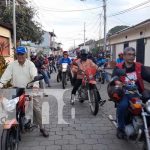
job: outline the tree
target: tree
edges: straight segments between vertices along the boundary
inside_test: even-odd
[[[117,32],[118,32],[124,29],[130,27],[125,25],[119,25],[121,26],[116,26],[112,28],[108,31],[107,36],[110,36],[116,33]]]
[[[41,27],[40,23],[37,22],[33,20],[33,19],[36,14],[36,12],[34,8],[30,7],[26,4],[16,5],[16,24],[17,38],[18,42],[20,39],[27,41],[31,41],[35,43],[39,44],[43,41],[43,37],[42,36],[44,33]],[[0,8],[0,14],[1,14],[0,18],[0,22],[7,23],[5,24],[10,24],[12,27],[13,19],[12,6],[8,7],[1,5]]]

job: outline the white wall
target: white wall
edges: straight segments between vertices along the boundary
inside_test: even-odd
[[[130,42],[129,43],[129,47],[131,47],[135,48],[136,51],[136,43],[137,45],[136,41],[132,41]],[[136,62],[136,57],[135,60]]]
[[[124,46],[124,44],[117,44],[116,47],[116,58],[118,58],[118,54],[122,52],[123,52]]]
[[[147,40],[147,41],[145,45],[145,64],[144,65],[146,66],[150,66],[150,38],[148,39]]]

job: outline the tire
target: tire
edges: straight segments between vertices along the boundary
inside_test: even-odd
[[[99,99],[98,101],[98,96],[96,88],[92,89],[88,92],[90,92],[90,98],[91,96],[90,100],[91,98],[90,104],[90,108],[93,115],[96,116],[99,110],[99,101],[98,103]]]
[[[62,74],[62,88],[65,89],[66,83],[66,73],[64,71]]]
[[[148,150],[147,144],[145,140],[142,147],[142,150]]]
[[[83,91],[83,87],[82,86],[80,87],[79,88],[77,92],[78,94],[78,98],[80,103],[84,103],[85,99],[81,96]]]
[[[102,73],[101,80],[101,84],[104,84],[105,82],[105,75],[106,74]]]
[[[57,75],[57,82],[60,82],[60,78],[58,74]]]
[[[8,130],[4,129],[2,133],[1,140],[1,150],[18,150],[19,140],[19,135],[18,137],[19,133],[19,129],[17,126],[16,129],[12,128]]]

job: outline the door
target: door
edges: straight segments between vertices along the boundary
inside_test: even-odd
[[[136,61],[141,63],[144,64],[145,56],[145,50],[144,37],[143,39],[139,39],[137,40],[136,51]]]
[[[124,49],[127,47],[129,47],[129,42],[125,42],[127,43],[124,43]]]

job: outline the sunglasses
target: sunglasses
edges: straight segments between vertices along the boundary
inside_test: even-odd
[[[136,57],[135,56],[137,55],[134,53],[128,53],[125,55],[130,56]]]

